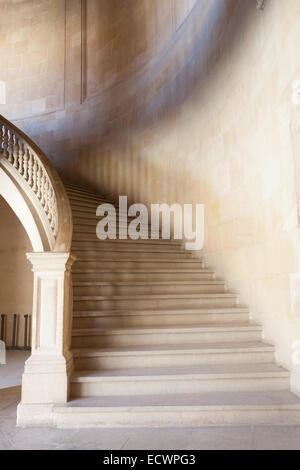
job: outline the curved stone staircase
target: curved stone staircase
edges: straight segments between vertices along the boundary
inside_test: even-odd
[[[276,364],[274,347],[262,341],[262,327],[249,321],[249,310],[239,304],[238,296],[227,290],[224,281],[216,279],[213,271],[205,266],[193,253],[183,250],[179,242],[162,240],[115,240],[99,241],[96,236],[96,207],[105,199],[89,190],[68,184],[66,188],[72,205],[74,228],[72,251],[78,256],[72,270],[74,294],[74,306],[72,344],[75,368],[71,381],[71,400],[67,405],[54,407],[56,425],[63,427],[124,426],[180,426],[272,424],[294,424],[300,422],[300,399],[290,392],[290,377],[288,372]]]

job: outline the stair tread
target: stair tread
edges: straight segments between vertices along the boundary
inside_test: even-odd
[[[208,308],[186,309],[188,308],[180,309],[157,309],[153,310],[149,309],[142,310],[130,310],[126,309],[120,310],[111,310],[91,311],[74,311],[73,314],[74,317],[95,316],[115,316],[130,315],[134,316],[141,315],[161,315],[163,314],[168,315],[196,314],[205,314],[232,313],[236,314],[241,313],[249,313],[248,308],[244,307],[216,307],[214,308]]]
[[[138,252],[137,251],[133,249],[127,250],[109,249],[105,248],[99,248],[95,249],[87,248],[84,249],[80,248],[76,248],[71,251],[75,254],[82,253],[95,253],[100,254],[104,252],[105,253],[124,253],[129,254],[133,253],[134,255]],[[145,254],[154,254],[152,253],[158,254],[156,253],[163,254],[170,254],[180,256],[191,256],[192,254],[191,252],[187,252],[183,251],[182,252],[175,250],[152,250],[152,252],[149,248],[149,250],[139,250],[138,253]],[[198,257],[197,261],[202,261]]]
[[[64,182],[64,185],[66,189],[68,189],[83,192],[87,192],[91,194],[98,195],[99,195],[98,193],[88,187],[77,184],[76,184],[69,182]],[[102,196],[104,197],[103,194]]]
[[[123,258],[116,260],[116,258],[107,258],[103,259],[95,258],[91,258],[83,257],[85,258],[77,257],[76,261],[91,262],[104,262],[102,261],[109,262],[111,261],[116,262],[114,261],[123,262],[132,262],[136,263],[149,262],[154,263],[152,262],[163,263],[163,262],[170,263],[187,263],[194,264],[198,263],[200,264],[204,262],[199,259],[189,259],[173,258],[175,259],[163,258],[156,259],[150,258],[141,258],[137,259],[133,258]]]
[[[193,285],[223,285],[224,281],[212,279],[212,280],[183,281],[149,281],[145,282],[137,281],[88,281],[80,282],[82,281],[73,282],[73,286],[77,287],[82,286],[150,286],[173,285],[188,285],[186,286]]]
[[[175,293],[173,294],[141,294],[121,295],[105,296],[91,295],[87,295],[74,296],[74,301],[95,300],[144,300],[148,299],[152,300],[159,299],[173,299],[210,298],[232,298],[237,297],[237,294],[231,293],[227,293],[219,292],[221,293],[216,293],[180,294]]]
[[[178,270],[177,268],[163,269],[157,269],[159,268],[151,269],[141,269],[137,270],[121,269],[100,269],[82,268],[80,269],[72,269],[72,272],[76,274],[87,273],[116,273],[114,274],[129,273],[150,274],[163,273],[167,274],[172,273],[176,273],[180,274],[185,273],[187,274],[204,273],[210,274],[214,272],[213,270],[202,268],[196,269],[190,270],[192,269],[182,269]]]
[[[216,331],[242,331],[246,330],[251,331],[259,331],[263,328],[259,325],[247,323],[233,323],[229,325],[227,324],[214,324],[210,323],[202,325],[193,325],[189,327],[182,327],[178,326],[174,327],[167,327],[161,326],[157,328],[153,327],[141,327],[119,328],[95,328],[73,329],[73,336],[84,335],[95,335],[106,334],[110,335],[115,334],[147,334],[184,333],[188,333]]]
[[[261,392],[217,392],[190,394],[174,394],[127,396],[126,395],[77,398],[70,401],[64,405],[56,405],[55,410],[67,411],[72,412],[75,408],[84,412],[91,408],[93,412],[98,408],[117,409],[124,407],[136,408],[143,407],[164,407],[164,409],[172,407],[200,407],[205,409],[223,407],[229,408],[236,407],[237,409],[241,407],[246,409],[254,407],[272,408],[276,407],[282,409],[286,407],[300,411],[300,398],[288,391],[263,391]]]
[[[82,382],[104,381],[112,379],[119,380],[125,379],[130,380],[136,380],[140,378],[151,380],[157,377],[158,379],[163,377],[175,380],[180,377],[189,378],[220,378],[239,377],[243,378],[252,377],[289,377],[291,373],[274,363],[265,363],[261,364],[257,363],[235,364],[229,364],[206,364],[194,366],[161,367],[112,369],[75,371],[71,378],[71,383]]]
[[[93,196],[77,193],[72,192],[67,190],[68,195],[71,205],[75,202],[76,204],[77,202],[86,204],[86,203],[94,205],[99,205],[103,203],[107,203],[111,204],[116,208],[119,206],[113,201],[106,198],[102,196]]]
[[[118,239],[107,240],[105,241],[110,243],[133,244],[161,245],[165,245],[169,246],[170,243],[171,245],[172,246],[182,247],[182,242],[180,241],[173,240],[157,239],[159,240],[153,239],[144,240],[142,239],[135,240],[127,239],[120,239],[116,238]],[[97,244],[102,240],[96,239],[97,240],[85,239],[73,239],[73,243],[83,243],[81,242]]]
[[[131,347],[105,348],[89,348],[73,349],[72,351],[75,357],[90,357],[110,355],[142,355],[140,354],[146,355],[168,353],[185,353],[189,354],[194,353],[200,354],[212,352],[227,352],[232,351],[236,352],[247,351],[269,351],[273,352],[275,350],[274,346],[257,341],[248,342],[216,343],[194,344],[169,345],[138,346]]]

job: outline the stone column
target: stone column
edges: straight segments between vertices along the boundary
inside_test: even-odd
[[[51,416],[51,407],[56,403],[65,403],[68,399],[68,384],[73,365],[73,359],[70,350],[72,319],[72,304],[71,267],[75,259],[70,253],[51,252],[31,253],[27,255],[33,266],[34,278],[33,310],[32,317],[32,354],[25,364],[25,368],[22,380],[22,400],[18,408],[18,425],[49,423],[49,416]]]

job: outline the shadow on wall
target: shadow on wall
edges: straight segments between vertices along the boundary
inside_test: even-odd
[[[122,83],[122,98],[115,85],[111,87],[102,103],[107,111],[105,119],[99,118],[101,113],[95,100],[95,105],[90,101],[82,107],[89,108],[88,116],[92,127],[88,131],[88,138],[81,129],[79,121],[77,130],[81,140],[73,156],[76,160],[73,181],[85,184],[114,198],[125,191],[129,195],[133,193],[134,180],[137,175],[128,176],[126,184],[124,184],[124,173],[128,173],[131,168],[136,168],[143,173],[149,171],[148,163],[138,150],[148,144],[144,140],[151,139],[151,128],[165,125],[184,110],[185,103],[197,95],[197,106],[201,108],[209,95],[209,90],[216,89],[215,78],[227,57],[239,47],[247,25],[249,15],[255,13],[256,3],[252,0],[219,0],[213,1],[204,22],[197,31],[197,27],[202,18],[203,0],[199,0],[186,21],[177,32],[161,56],[159,62],[152,65],[142,78],[138,77],[135,86],[135,93],[129,98],[133,82]],[[151,171],[150,180],[160,174],[162,182],[176,171],[162,165],[150,156],[151,162]],[[144,28],[132,28],[129,35],[135,37],[135,42],[145,43],[146,23]],[[112,16],[111,23],[116,24],[117,0],[110,5],[106,5],[108,15]],[[117,54],[113,54],[113,49],[107,49],[107,60],[112,61],[113,70],[118,70]],[[173,68],[173,75],[166,82],[164,69]],[[182,58],[174,67],[175,60],[174,51],[178,50],[178,56]],[[122,45],[126,55],[126,46],[131,47],[132,42]],[[177,150],[180,156],[180,145]],[[224,74],[224,80],[229,79]],[[185,52],[181,53],[184,46]],[[180,41],[184,41],[183,47]]]
[[[164,154],[156,155],[140,151],[152,140],[152,128],[161,127],[167,134],[173,119],[185,111],[186,103],[197,94],[197,109],[201,107],[209,95],[208,90],[217,88],[214,82],[217,68],[221,68],[224,60],[239,44],[247,27],[248,16],[256,13],[256,0],[198,0],[183,23],[165,44],[162,39],[167,37],[163,27],[167,17],[164,2],[151,0],[85,0],[82,5],[88,4],[89,15],[85,13],[83,21],[88,22],[88,46],[84,55],[89,77],[84,83],[83,95],[88,97],[81,105],[76,101],[67,104],[66,111],[55,115],[29,119],[18,124],[40,145],[65,177],[77,183],[85,184],[98,191],[115,197],[124,191],[135,200],[138,195],[133,192],[133,186],[139,176],[150,182],[160,172],[163,181],[177,171],[164,164]],[[71,3],[72,14],[80,18],[80,1]],[[154,44],[155,53],[149,63],[149,47]],[[80,77],[73,77],[72,70],[68,70],[67,77],[80,81]],[[178,158],[185,161],[185,155],[180,155],[180,144],[176,152]],[[150,28],[149,17],[157,26]],[[157,10],[151,12],[152,5],[158,5]],[[126,27],[119,22],[126,17]],[[181,0],[175,0],[173,4],[182,5]],[[65,86],[73,86],[68,81]],[[165,48],[159,48],[163,42]],[[180,128],[175,131],[180,135]],[[79,71],[78,62],[75,69]]]

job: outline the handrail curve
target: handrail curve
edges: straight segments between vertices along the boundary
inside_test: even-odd
[[[0,157],[10,173],[24,185],[25,181],[26,191],[34,201],[43,222],[43,226],[46,228],[51,251],[66,252],[70,251],[73,231],[72,214],[70,203],[62,181],[53,165],[39,147],[26,135],[12,123],[0,115]]]

